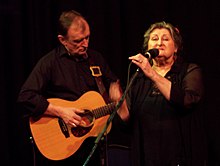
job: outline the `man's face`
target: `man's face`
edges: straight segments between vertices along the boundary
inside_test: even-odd
[[[72,55],[85,55],[88,47],[89,42],[90,30],[88,23],[84,20],[82,19],[78,19],[80,20],[75,21],[70,27],[68,31],[66,36],[64,37],[63,38],[61,43],[67,48],[68,52]],[[59,39],[59,36],[58,37]]]

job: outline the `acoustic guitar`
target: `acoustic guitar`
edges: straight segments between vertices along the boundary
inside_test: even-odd
[[[78,100],[74,101],[69,101],[57,98],[51,98],[47,100],[54,105],[65,107],[73,107],[85,110],[85,113],[81,114],[82,118],[82,121],[79,126],[75,127],[70,126],[66,124],[62,119],[52,116],[44,115],[37,119],[31,117],[29,120],[30,127],[33,138],[40,152],[47,158],[53,160],[60,160],[65,159],[69,157],[75,153],[80,147],[86,138],[91,137],[97,137],[99,133],[103,130],[110,115],[115,108],[115,103],[106,104],[104,100],[101,95],[97,92],[93,91],[89,91],[82,95]],[[110,131],[111,127],[111,122],[107,129],[106,134]]]

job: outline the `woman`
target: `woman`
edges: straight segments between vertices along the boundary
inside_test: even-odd
[[[123,113],[123,119],[129,120],[133,134],[132,143],[133,165],[138,166],[201,166],[206,164],[205,142],[203,129],[201,105],[204,95],[201,69],[198,65],[184,62],[180,56],[180,52],[182,48],[182,38],[177,28],[170,24],[165,22],[159,22],[151,25],[144,35],[144,42],[143,46],[145,51],[155,48],[159,50],[159,55],[151,60],[140,54],[128,58],[142,70],[136,78],[127,96],[127,107]]]

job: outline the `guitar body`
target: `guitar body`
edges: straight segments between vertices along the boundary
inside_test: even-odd
[[[59,118],[51,116],[46,116],[44,115],[37,120],[35,120],[32,118],[29,120],[31,132],[35,142],[40,152],[47,158],[53,160],[60,160],[65,159],[69,157],[75,153],[80,147],[86,138],[91,137],[97,137],[99,133],[103,130],[110,115],[109,114],[96,119],[95,120],[92,126],[86,134],[81,136],[75,136],[69,131],[69,135],[67,138],[62,131],[59,122]],[[74,101],[69,101],[56,98],[48,99],[49,102],[55,105],[66,107],[73,107],[81,109],[89,110],[91,111],[99,107],[105,106],[106,104],[101,95],[97,92],[93,91],[89,91],[82,95],[78,100]],[[107,134],[111,128],[111,123],[107,130]]]

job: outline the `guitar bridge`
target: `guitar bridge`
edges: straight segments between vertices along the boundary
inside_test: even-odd
[[[66,138],[70,137],[70,136],[67,125],[65,123],[61,118],[58,118],[58,122],[61,130],[64,135]]]

